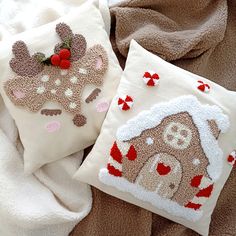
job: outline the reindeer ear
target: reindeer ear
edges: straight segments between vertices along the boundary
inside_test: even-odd
[[[15,105],[24,105],[28,98],[27,94],[26,89],[29,84],[27,85],[27,82],[30,82],[23,79],[23,78],[19,76],[9,80],[4,83],[4,88],[7,95],[10,99]]]
[[[4,84],[4,89],[7,95],[14,105],[28,107],[30,111],[35,112],[39,110],[42,106],[44,102],[40,94],[36,94],[34,91],[36,90],[37,86],[37,82],[34,78],[17,76],[12,79],[7,80]]]
[[[35,56],[33,56],[31,57],[27,48],[26,44],[22,41],[19,41],[15,42],[12,48],[12,51],[15,57],[11,59],[10,63],[9,61],[10,66],[15,73],[21,76],[33,77],[39,73],[43,70],[43,64],[40,63]]]
[[[207,120],[208,124],[213,135],[216,139],[218,139],[219,135],[221,131],[220,131],[216,122],[214,121],[216,120]]]
[[[108,59],[107,54],[103,47],[100,45],[96,45],[94,46],[88,50],[87,54],[88,56],[88,60],[90,64],[90,69],[95,72],[95,73],[99,75],[103,75],[107,69],[108,65]]]

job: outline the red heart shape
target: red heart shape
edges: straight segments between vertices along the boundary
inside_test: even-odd
[[[161,175],[166,175],[171,171],[171,167],[169,166],[167,166],[162,163],[158,163],[157,168],[156,167],[157,172]]]

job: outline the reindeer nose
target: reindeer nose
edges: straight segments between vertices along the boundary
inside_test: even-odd
[[[78,114],[76,114],[73,119],[73,123],[78,127],[84,126],[86,123],[86,117],[82,115]]]

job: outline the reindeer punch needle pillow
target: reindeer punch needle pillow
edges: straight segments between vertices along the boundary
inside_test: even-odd
[[[132,40],[126,65],[117,93],[112,102],[102,127],[101,132],[92,150],[76,174],[76,178],[97,187],[105,192],[151,211],[188,227],[203,235],[208,235],[210,219],[218,197],[229,175],[236,158],[235,152],[236,144],[235,136],[236,132],[236,94],[206,79],[188,72],[168,63],[145,50]]]
[[[121,71],[109,41],[101,14],[96,3],[86,3],[68,15],[54,22],[18,35],[10,42],[1,42],[0,52],[1,92],[6,105],[16,122],[24,149],[24,160],[25,170],[28,174],[43,165],[61,158],[85,148],[94,143],[98,134],[111,100],[119,82]]]

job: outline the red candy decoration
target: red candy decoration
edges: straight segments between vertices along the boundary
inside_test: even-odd
[[[210,91],[210,87],[207,83],[203,83],[205,82],[199,80],[198,83],[198,87],[197,88],[201,91],[207,93]]]
[[[145,72],[143,76],[143,80],[147,86],[153,87],[154,86],[158,85],[159,81],[159,79],[160,79],[158,74],[153,71],[148,71],[146,72]]]
[[[63,59],[62,61],[61,59],[60,65],[59,65],[61,69],[68,69],[70,66],[70,61],[68,60]]]
[[[51,56],[51,64],[55,66],[59,66],[61,60],[59,55],[57,54],[55,54]]]
[[[126,111],[130,109],[133,105],[133,101],[132,97],[131,97],[127,95],[125,96],[123,96],[118,99],[118,105],[120,109]]]
[[[227,160],[228,162],[231,166],[236,167],[236,150],[233,150],[229,156],[228,156]]]
[[[230,162],[230,163],[234,161],[234,157],[230,155],[229,157],[228,155],[228,162]]]
[[[71,55],[70,51],[67,49],[62,49],[59,51],[59,55],[61,59],[69,59]]]

